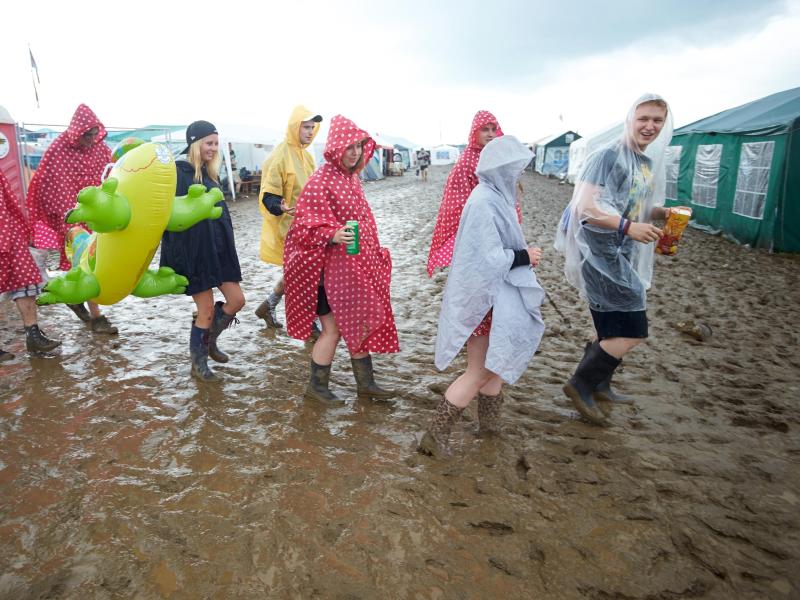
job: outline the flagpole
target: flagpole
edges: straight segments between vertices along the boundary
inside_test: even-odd
[[[31,71],[32,83],[36,100],[37,108],[40,108],[39,98],[38,94],[37,83],[41,84],[38,72],[38,68],[32,53],[29,42],[28,44],[29,55],[31,66]]]

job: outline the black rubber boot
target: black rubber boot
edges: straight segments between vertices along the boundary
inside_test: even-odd
[[[78,304],[66,304],[78,317],[82,321],[86,323],[91,322],[91,314],[83,303]]]
[[[499,433],[501,407],[504,401],[502,390],[501,392],[493,396],[483,394],[479,392],[477,398],[477,402],[479,427],[478,431],[480,435],[491,435]]]
[[[375,383],[371,355],[365,357],[360,359],[351,358],[351,362],[355,379],[357,384],[357,391],[358,395],[381,400],[391,398],[397,395],[393,392],[382,388]]]
[[[338,396],[331,392],[329,388],[329,379],[332,365],[319,365],[312,360],[310,364],[310,380],[305,393],[306,397],[325,403],[344,403]]]
[[[277,297],[277,301],[272,301],[274,294],[271,294],[268,298],[261,303],[255,311],[256,316],[264,320],[267,326],[274,329],[282,328],[283,324],[277,320],[275,312],[277,306],[280,301],[280,297]]]
[[[208,355],[208,340],[209,330],[200,328],[193,325],[191,331],[190,346],[191,368],[192,374],[204,381],[213,381],[218,379],[214,372],[209,368],[207,363]]]
[[[208,354],[210,358],[216,362],[225,363],[229,362],[229,356],[218,348],[216,342],[220,334],[233,323],[239,323],[235,315],[227,315],[222,309],[223,301],[216,301],[214,309],[214,315],[208,336],[209,343],[208,348]]]
[[[595,402],[599,403],[602,411],[609,416],[613,404],[634,404],[634,398],[616,392],[611,386],[611,382],[614,370],[606,379],[600,382],[593,392],[592,396]],[[584,357],[593,343],[587,342],[585,346]],[[620,366],[623,360],[620,359]]]
[[[15,357],[15,355],[11,353],[4,350],[0,349],[0,362],[3,362],[13,360]]]
[[[464,409],[457,407],[449,402],[444,396],[436,409],[436,413],[428,429],[423,436],[417,448],[417,452],[436,458],[445,458],[451,455],[449,443],[449,438],[453,427],[460,419]]]
[[[583,417],[595,424],[601,424],[605,422],[606,416],[594,401],[592,394],[600,383],[610,376],[619,364],[620,360],[605,352],[598,342],[593,342],[586,351],[574,374],[564,386],[563,391],[572,401],[574,406]]]
[[[44,353],[49,352],[61,345],[61,341],[52,340],[48,338],[42,333],[37,324],[35,324],[25,328],[26,336],[26,347],[29,352],[36,353]]]

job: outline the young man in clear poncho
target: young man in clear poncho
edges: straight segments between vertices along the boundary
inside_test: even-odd
[[[611,390],[611,379],[623,356],[647,337],[646,294],[651,282],[655,243],[663,232],[651,222],[668,217],[669,210],[663,207],[665,195],[665,151],[672,138],[672,116],[666,102],[655,94],[646,94],[639,98],[629,110],[621,138],[590,155],[578,178],[572,199],[564,213],[557,232],[555,248],[565,255],[565,274],[568,281],[587,299],[598,338],[586,347],[583,358],[563,389],[581,415],[594,424],[603,424],[615,403],[631,403],[630,399]]]
[[[540,343],[544,330],[540,309],[544,294],[531,267],[538,265],[542,249],[528,246],[523,235],[516,208],[518,179],[533,156],[531,151],[514,137],[506,135],[489,142],[481,152],[476,171],[479,183],[472,191],[462,212],[454,245],[453,256],[443,296],[436,341],[435,364],[441,371],[448,366],[466,343],[468,368],[448,388],[438,406],[434,417],[418,448],[421,453],[439,457],[449,455],[449,435],[463,411],[477,394],[480,434],[498,432],[503,382],[513,384],[526,369]]]

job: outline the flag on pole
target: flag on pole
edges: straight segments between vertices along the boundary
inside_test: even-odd
[[[38,94],[37,83],[41,84],[40,82],[37,65],[29,45],[29,52],[31,67],[32,80],[37,106],[39,109],[39,98]]]

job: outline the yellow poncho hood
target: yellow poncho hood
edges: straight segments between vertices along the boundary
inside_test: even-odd
[[[262,200],[265,193],[281,196],[289,207],[294,207],[299,196],[306,182],[315,169],[314,159],[306,149],[316,136],[319,130],[319,122],[314,122],[314,132],[311,142],[305,145],[300,143],[300,124],[311,119],[317,114],[299,104],[293,110],[287,126],[285,138],[263,162],[259,199],[259,208],[263,217],[262,231],[260,245],[260,256],[262,261],[281,266],[283,262],[284,241],[294,216],[285,213],[279,217],[268,212],[264,206]]]

